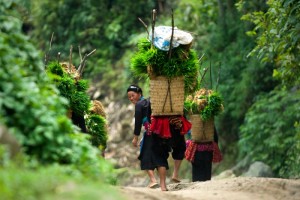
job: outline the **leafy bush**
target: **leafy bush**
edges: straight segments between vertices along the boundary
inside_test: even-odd
[[[81,173],[72,166],[70,165],[56,165],[42,166],[32,163],[18,161],[18,167],[15,163],[11,163],[5,167],[0,166],[0,189],[1,199],[10,200],[20,199],[27,200],[57,199],[71,199],[78,200],[87,199],[91,200],[106,199],[116,200],[123,199],[119,192],[112,187],[104,183],[101,178],[93,179]],[[107,166],[108,163],[102,162],[101,166]]]
[[[0,108],[0,120],[18,140],[24,149],[25,154],[30,155],[30,159],[35,159],[39,162],[45,164],[54,163],[69,164],[70,168],[85,176],[97,179],[101,176],[103,182],[115,183],[113,168],[100,157],[100,151],[92,146],[87,135],[79,133],[79,130],[72,123],[67,116],[68,100],[58,95],[59,91],[46,75],[40,58],[40,54],[29,41],[29,39],[21,33],[21,23],[19,19],[10,15],[12,3],[8,2],[4,10],[0,3],[0,10],[4,13],[0,16],[0,20],[4,23],[0,23]],[[79,90],[84,88],[84,84],[80,84]],[[68,82],[73,82],[69,78]]]
[[[299,122],[300,116],[299,104],[300,100],[300,95],[299,91],[274,90],[272,93],[260,97],[247,113],[244,124],[239,131],[241,131],[239,143],[241,152],[240,156],[242,157],[246,155],[250,156],[252,161],[260,160],[270,165],[276,175],[282,177],[299,177],[300,173],[299,167],[295,167],[299,161],[299,127],[297,130],[295,126]]]
[[[300,172],[299,168],[300,164],[300,158],[299,154],[300,150],[300,126],[299,122],[296,122],[295,125],[296,131],[295,140],[293,144],[291,146],[286,155],[288,158],[285,163],[285,166],[284,166],[280,169],[279,174],[285,175],[286,177],[291,178],[300,178]]]
[[[274,0],[269,0],[266,2],[268,5],[268,9],[266,12],[260,11],[249,13],[243,16],[242,19],[250,21],[255,25],[253,30],[246,32],[250,35],[256,37],[256,44],[257,44],[250,54],[250,55],[254,55],[260,59],[260,61],[268,63],[274,63],[276,67],[274,70],[273,76],[281,80],[283,84],[289,87],[300,84],[300,60],[299,56],[300,50],[299,51],[300,40],[299,36],[300,26],[299,17],[300,19],[300,1],[296,0],[282,0],[278,1]]]

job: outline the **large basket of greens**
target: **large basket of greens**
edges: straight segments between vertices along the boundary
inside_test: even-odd
[[[156,115],[173,115],[182,114],[183,112],[184,97],[189,94],[191,94],[199,88],[199,74],[200,64],[195,51],[191,49],[191,35],[188,41],[180,41],[173,45],[172,48],[167,48],[170,46],[159,46],[171,41],[164,41],[156,43],[156,41],[159,41],[160,35],[155,35],[154,41],[152,44],[150,39],[144,38],[140,39],[138,43],[138,50],[131,59],[131,70],[133,74],[139,77],[145,77],[150,79],[150,89],[152,113]],[[171,31],[165,27],[160,28],[156,26],[155,30]],[[183,39],[186,34],[177,30],[180,35]],[[177,34],[174,38],[178,39]]]

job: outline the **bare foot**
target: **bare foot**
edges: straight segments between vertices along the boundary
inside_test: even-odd
[[[156,182],[150,182],[148,186],[147,187],[152,189],[160,187],[158,186],[160,185]]]
[[[173,177],[171,180],[175,183],[180,183],[182,181],[177,178]]]

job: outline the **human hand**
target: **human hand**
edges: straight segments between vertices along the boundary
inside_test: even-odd
[[[133,146],[136,147],[137,147],[138,143],[138,136],[134,136],[133,140],[132,141]]]
[[[175,126],[175,129],[181,129],[182,125],[182,121],[180,117],[175,116],[172,116],[170,117],[169,118],[170,125],[171,124]]]

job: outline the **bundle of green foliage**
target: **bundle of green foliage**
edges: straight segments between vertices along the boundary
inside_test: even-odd
[[[50,62],[47,66],[47,73],[52,79],[56,85],[60,92],[60,94],[64,97],[69,100],[69,105],[70,105],[68,109],[70,109],[75,113],[82,116],[83,115],[88,111],[90,103],[90,99],[86,92],[88,88],[88,82],[84,79],[75,79],[72,75],[72,73],[67,73],[59,62],[55,61],[54,62]]]
[[[211,90],[201,89],[197,91],[196,91],[194,95],[189,95],[186,99],[184,103],[184,108],[186,112],[192,115],[196,114],[200,115],[202,120],[206,121],[221,113],[223,110],[223,101],[220,95],[216,92]]]
[[[88,114],[86,118],[86,124],[89,129],[88,133],[91,135],[91,139],[92,145],[93,145],[99,148],[103,151],[105,150],[107,142],[108,137],[107,132],[107,123],[105,118],[99,115],[95,114]]]
[[[99,148],[100,148],[103,152],[106,147],[107,139],[108,141],[108,136],[107,131],[108,133],[108,128],[106,118],[106,113],[104,107],[101,102],[97,100],[93,100],[91,103],[91,108],[90,106],[89,112],[86,116],[86,122],[87,126],[89,129],[89,133],[91,136],[91,141],[93,145],[98,147]]]
[[[195,51],[191,49],[189,45],[181,45],[178,47],[172,49],[172,53],[170,59],[167,51],[163,51],[151,46],[151,42],[145,38],[143,38],[138,41],[138,50],[131,59],[131,65],[130,67],[134,75],[139,77],[158,76],[164,76],[170,78],[181,76],[184,76],[185,90],[185,94],[190,94],[199,89],[199,81],[198,76],[200,65],[197,55]]]
[[[61,95],[69,100],[70,103],[67,109],[81,116],[85,116],[86,120],[86,125],[88,129],[88,133],[91,135],[90,140],[94,146],[98,147],[103,151],[106,147],[108,137],[107,128],[107,122],[104,116],[91,112],[90,108],[93,106],[87,93],[88,86],[88,82],[84,79],[80,79],[76,74],[76,68],[74,71],[74,66],[70,69],[70,73],[68,72],[69,68],[65,68],[64,69],[65,65],[56,61],[48,63],[50,64],[47,67],[47,73],[52,79],[56,85],[59,90]]]

